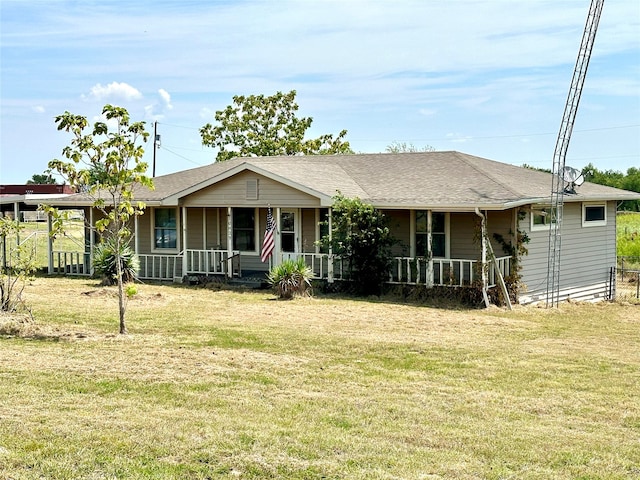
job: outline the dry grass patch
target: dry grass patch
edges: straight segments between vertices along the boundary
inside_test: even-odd
[[[112,290],[86,280],[37,278],[25,291],[37,321],[35,334],[0,338],[0,433],[0,478],[242,478],[355,479],[480,478],[631,478],[640,475],[640,377],[640,310],[636,305],[568,305],[552,310],[533,308],[474,310],[440,309],[375,300],[359,300],[325,297],[278,302],[269,293],[198,289],[165,285],[140,285],[128,308],[130,336],[118,336],[117,332],[117,302]]]

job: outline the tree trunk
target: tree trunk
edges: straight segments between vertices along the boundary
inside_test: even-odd
[[[125,321],[125,313],[126,307],[124,295],[125,295],[122,277],[121,274],[118,279],[118,288],[119,310],[119,334],[128,334]]]
[[[118,287],[119,315],[119,334],[127,334],[127,330],[125,320],[126,303],[125,296],[123,281],[122,268],[122,259],[120,253],[120,238],[116,242],[116,251],[115,253],[116,261],[117,281]]]

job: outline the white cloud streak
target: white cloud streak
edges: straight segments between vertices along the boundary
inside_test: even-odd
[[[99,83],[90,88],[90,94],[81,96],[84,99],[91,99],[99,101],[120,100],[131,101],[141,99],[142,95],[139,90],[124,82],[113,82],[105,86],[104,86]]]

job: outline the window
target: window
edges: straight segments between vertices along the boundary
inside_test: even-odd
[[[175,208],[156,208],[154,211],[154,249],[177,249],[177,212]]]
[[[291,211],[282,211],[281,214],[280,235],[281,239],[281,248],[282,252],[295,252],[295,213]]]
[[[606,204],[583,204],[583,227],[596,226],[605,226],[607,222],[606,213]]]
[[[256,252],[255,237],[255,209],[251,208],[234,208],[233,213],[233,250]]]
[[[551,206],[547,205],[533,205],[531,211],[531,230],[540,230],[549,229],[549,227],[552,223],[552,216],[555,217],[557,216],[552,214],[555,210]]]
[[[446,257],[446,230],[445,213],[437,212],[432,212],[432,249],[433,257]],[[428,211],[416,211],[416,256],[428,256]]]
[[[329,227],[328,223],[329,217],[329,209],[323,208],[319,210],[319,218],[320,220],[318,224],[318,240],[321,240],[325,237],[329,237]],[[321,244],[318,249],[318,253],[327,253],[330,251],[327,245]]]

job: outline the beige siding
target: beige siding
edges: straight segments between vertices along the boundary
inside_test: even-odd
[[[507,243],[515,244],[516,240],[514,236],[515,228],[514,221],[515,223],[514,217],[517,213],[513,210],[508,210],[506,211],[495,211],[486,212],[487,226],[488,233],[494,253],[498,257],[502,257],[508,255],[504,250],[501,244],[494,238],[494,234],[498,234],[502,236]]]
[[[206,208],[206,249],[220,249],[223,241],[226,240],[222,237],[226,237],[226,231],[222,231],[220,227],[222,216],[226,217],[226,209],[212,208]]]
[[[270,204],[274,207],[313,207],[321,205],[319,199],[305,193],[249,171],[244,171],[230,178],[190,195],[183,200],[183,204],[190,207],[201,206],[233,206],[244,207]],[[247,201],[247,181],[258,180],[258,200],[252,199]]]
[[[139,253],[150,253],[152,248],[152,226],[153,208],[147,208],[142,216],[138,217],[138,227],[139,231],[137,233],[138,237]]]
[[[605,298],[610,268],[616,264],[616,202],[607,202],[607,226],[582,227],[582,203],[574,202],[564,204],[561,238],[560,277],[560,298],[571,297],[575,299],[600,299]],[[522,298],[525,303],[545,300],[547,282],[549,230],[530,230],[530,213],[520,226],[527,229],[531,241],[527,246],[529,254],[523,258],[522,267],[523,282],[527,285],[527,291],[523,293]]]
[[[450,258],[467,259],[477,260],[481,257],[479,238],[477,230],[480,218],[474,213],[451,213],[450,216],[449,240],[450,244]]]
[[[189,208],[186,211],[187,222],[186,220],[187,227],[186,244],[181,247],[184,249],[204,249],[204,241],[203,216],[203,212],[202,208]]]
[[[301,247],[303,252],[308,253],[313,253],[316,249],[315,245],[316,237],[316,209],[303,209],[301,213],[302,218],[301,223]]]
[[[398,243],[392,247],[392,255],[405,257],[410,255],[411,235],[411,218],[410,211],[406,210],[386,210],[382,212],[387,217],[389,226],[391,233]]]

